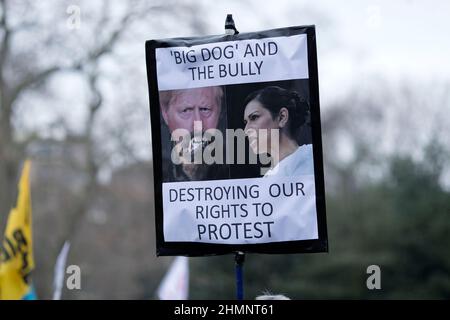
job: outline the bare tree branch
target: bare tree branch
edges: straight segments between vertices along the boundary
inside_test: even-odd
[[[92,63],[104,55],[110,53],[113,47],[120,37],[122,33],[126,30],[126,26],[130,23],[133,17],[136,13],[130,10],[121,20],[117,29],[113,31],[106,41],[103,42],[103,44],[96,48],[86,55],[86,57],[80,61],[76,62],[71,66],[66,67],[58,66],[54,66],[47,69],[26,77],[20,84],[16,86],[12,92],[10,99],[11,103],[18,97],[23,90],[35,84],[45,80],[50,76],[60,71],[68,71],[77,69],[86,64]],[[102,20],[103,24],[107,18],[106,17]]]
[[[119,26],[116,30],[112,31],[108,39],[104,43],[94,50],[88,55],[86,60],[89,61],[97,60],[99,58],[103,55],[110,53],[113,47],[116,43],[121,35],[126,29],[126,27],[131,21],[133,14],[134,13],[130,12],[124,16],[120,21]]]
[[[11,105],[13,103],[20,94],[23,91],[32,85],[41,82],[45,80],[50,76],[63,69],[62,67],[58,66],[54,66],[39,72],[33,75],[30,75],[25,78],[22,82],[13,89],[10,98]]]

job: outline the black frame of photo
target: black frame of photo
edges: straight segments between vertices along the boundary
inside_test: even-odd
[[[199,256],[224,254],[238,252],[275,254],[328,252],[328,242],[326,218],[325,194],[320,113],[318,79],[317,55],[315,25],[310,26],[296,26],[249,33],[240,33],[236,35],[226,35],[150,40],[145,42],[148,86],[150,102],[150,117],[153,158],[154,182],[154,201],[156,232],[157,256]],[[163,222],[164,216],[163,212],[162,175],[162,151],[159,95],[156,65],[156,48],[185,47],[209,43],[291,36],[299,34],[307,34],[307,46],[309,79],[309,100],[311,111],[311,122],[315,180],[315,189],[318,235],[319,239],[277,242],[257,244],[216,244],[193,242],[165,242],[163,231]]]

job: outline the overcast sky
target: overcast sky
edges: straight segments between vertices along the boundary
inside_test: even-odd
[[[403,102],[397,105],[401,110],[391,117],[387,116],[381,132],[377,133],[386,153],[399,149],[403,145],[412,153],[421,149],[417,146],[426,143],[431,135],[438,131],[442,142],[450,147],[450,117],[447,116],[450,111],[450,27],[450,1],[444,0],[426,1],[422,0],[370,1],[347,0],[343,1],[327,0],[304,1],[294,0],[261,1],[251,0],[247,1],[216,1],[208,7],[209,24],[213,34],[221,33],[227,12],[232,14],[239,32],[247,32],[298,25],[316,25],[318,55],[320,100],[323,113],[340,100],[344,99],[351,93],[362,91],[368,96],[375,93],[377,83],[381,83],[396,92],[405,84],[419,90],[420,102],[415,104],[415,111]],[[412,122],[409,127],[421,128],[411,137],[404,137],[402,141],[395,140],[403,136],[402,129],[409,124],[404,123],[400,125],[397,121]],[[440,94],[447,92],[447,103],[442,105],[433,101],[431,95],[436,94],[436,88],[440,88]],[[446,172],[446,185],[450,185],[450,172]],[[440,121],[438,130],[436,120]],[[211,2],[204,0],[204,5]],[[427,92],[432,87],[434,92]],[[389,103],[395,106],[396,102]]]
[[[344,97],[352,90],[360,90],[365,84],[375,78],[394,84],[407,81],[422,84],[450,82],[450,0],[435,0],[431,2],[423,0],[369,1],[348,0],[344,1],[326,0],[292,0],[262,1],[258,0],[238,1],[222,1],[196,0],[204,5],[205,9],[202,18],[206,15],[208,24],[207,34],[218,34],[223,32],[226,13],[232,13],[239,32],[248,32],[288,26],[316,24],[318,53],[319,79],[321,106],[325,109],[339,99]],[[143,44],[146,39],[188,36],[198,36],[192,30],[182,29],[178,24],[168,29],[151,27],[146,29],[144,24],[144,32],[133,42],[127,42],[126,58],[134,63],[134,70],[142,72],[142,83],[141,90],[146,90],[145,67]],[[70,95],[74,86],[72,81],[63,95],[73,101]],[[84,15],[94,14],[81,5],[81,21]],[[124,78],[123,70],[116,70],[117,76]],[[82,24],[81,31],[91,34],[91,30],[85,30]],[[62,22],[66,17],[62,11]]]
[[[420,0],[374,1],[362,1],[352,0],[340,1],[330,0],[308,1],[286,1],[282,0],[261,2],[256,0],[238,2],[222,1],[217,5],[211,6],[211,25],[215,20],[220,28],[227,13],[232,13],[238,28],[241,32],[294,25],[315,24],[317,29],[321,98],[325,108],[332,99],[342,96],[372,76],[382,77],[389,81],[403,81],[404,79],[422,81],[448,80],[450,76],[450,1],[443,0],[429,1]],[[248,9],[243,6],[241,2],[250,4]]]

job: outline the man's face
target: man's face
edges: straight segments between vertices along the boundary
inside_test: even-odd
[[[221,109],[217,96],[219,90],[211,87],[209,88],[200,88],[192,89],[180,92],[172,97],[167,107],[162,107],[162,114],[165,122],[172,133],[175,129],[185,129],[192,133],[194,129],[194,121],[201,121],[203,130],[217,128]]]

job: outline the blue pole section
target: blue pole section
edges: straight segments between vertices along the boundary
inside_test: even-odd
[[[237,300],[243,300],[244,291],[243,288],[243,266],[245,259],[245,254],[242,252],[236,252],[235,258],[236,266],[235,264],[236,278],[236,290]]]

